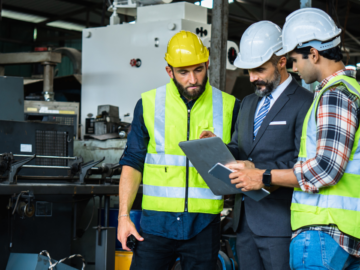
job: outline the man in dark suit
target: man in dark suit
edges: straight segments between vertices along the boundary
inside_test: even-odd
[[[243,35],[240,44],[240,52],[238,57],[235,61],[235,65],[249,71],[250,80],[255,87],[255,93],[248,96],[243,99],[232,140],[228,147],[238,162],[247,168],[275,169],[290,168],[296,163],[299,150],[303,121],[312,102],[313,96],[310,92],[301,87],[297,83],[286,70],[286,58],[282,56],[276,56],[274,53],[282,48],[281,37],[281,29],[276,25],[268,21],[261,21],[250,26]],[[237,235],[237,253],[241,270],[289,270],[289,247],[292,233],[290,223],[290,207],[293,189],[273,186],[268,189],[272,193],[262,200],[257,202],[242,194],[236,195],[233,219],[233,228]],[[208,132],[202,134],[201,138],[213,136]]]

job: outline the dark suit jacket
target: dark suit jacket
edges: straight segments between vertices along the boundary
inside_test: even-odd
[[[232,139],[228,147],[237,160],[250,160],[255,164],[256,168],[263,169],[285,169],[292,168],[296,162],[299,152],[303,121],[313,99],[313,94],[299,85],[293,78],[289,85],[283,92],[273,105],[265,118],[257,134],[255,141],[253,141],[253,129],[255,112],[260,98],[254,94],[245,97],[242,101],[236,126]],[[281,187],[262,200],[257,202],[246,196],[243,202],[241,194],[236,195],[233,222],[233,230],[237,231],[240,218],[241,203],[245,203],[244,207],[248,224],[253,233],[260,236],[285,237],[291,236],[290,215],[290,208],[293,189]],[[274,121],[286,121],[286,125],[268,125]]]

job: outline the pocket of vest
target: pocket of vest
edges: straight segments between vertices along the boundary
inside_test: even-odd
[[[168,171],[168,166],[160,165],[149,164],[145,164],[144,169],[143,183],[147,185],[153,185],[158,186],[163,184],[164,180],[166,180],[168,175],[169,169]]]
[[[149,164],[145,164],[144,171],[143,183],[147,185],[161,186],[180,187],[185,187],[186,171],[185,167],[176,166],[160,165]]]

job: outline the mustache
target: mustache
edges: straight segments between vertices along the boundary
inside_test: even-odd
[[[264,86],[268,85],[268,82],[262,81],[263,80],[259,80],[251,83],[253,84],[251,85],[256,86]]]

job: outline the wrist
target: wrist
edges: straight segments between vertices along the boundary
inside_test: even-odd
[[[271,169],[266,169],[268,170],[262,170],[263,173],[262,182],[265,187],[270,187],[272,182],[271,171]]]
[[[123,219],[129,218],[129,214],[121,214],[118,216],[118,220]]]

